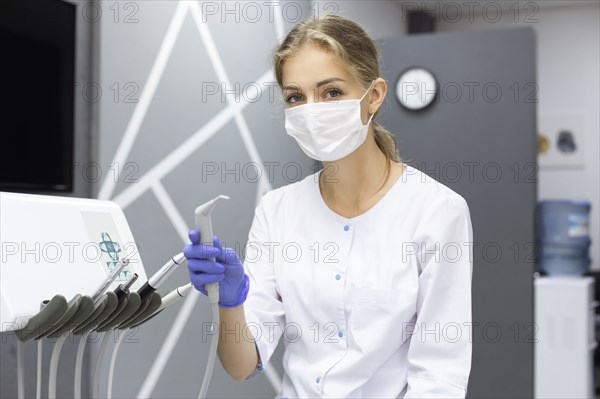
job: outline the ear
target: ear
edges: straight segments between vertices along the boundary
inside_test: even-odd
[[[382,77],[378,77],[373,84],[369,98],[369,105],[368,112],[371,113],[377,112],[380,108],[385,98],[387,91],[387,86],[386,82]]]

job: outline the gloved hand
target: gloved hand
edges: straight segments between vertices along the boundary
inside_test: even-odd
[[[206,295],[208,295],[204,284],[219,283],[219,306],[228,308],[240,306],[246,299],[249,287],[249,278],[244,272],[243,265],[235,251],[229,247],[222,248],[220,240],[217,236],[213,236],[213,246],[200,243],[200,233],[196,230],[190,230],[188,234],[192,245],[185,245],[183,252],[186,258],[191,282],[196,289]],[[215,262],[206,259],[215,257]]]

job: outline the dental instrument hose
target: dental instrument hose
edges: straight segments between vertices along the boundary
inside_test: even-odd
[[[107,349],[109,341],[108,337],[112,335],[110,330],[105,332],[101,333],[102,337],[100,347],[98,351],[94,371],[92,383],[92,392],[93,398],[99,398],[99,382],[101,374],[104,355]]]
[[[219,314],[219,288],[218,283],[205,284],[205,286],[211,306],[213,321],[214,332],[211,343],[207,365],[198,398],[201,399],[205,398],[208,388],[216,358],[219,336],[219,325],[220,321]],[[211,215],[212,210],[219,199],[229,199],[229,197],[224,195],[220,195],[212,200],[196,208],[195,213],[195,223],[201,239],[201,244],[214,245],[213,240],[213,233]],[[208,260],[216,261],[216,258],[209,258]]]
[[[107,391],[107,399],[112,399],[112,392],[114,373],[115,366],[118,350],[126,335],[126,331],[115,330],[117,341],[114,347],[112,355],[109,369],[109,373]]]
[[[119,336],[119,330],[115,330],[117,341],[113,349],[109,371],[107,398],[110,399],[112,396],[112,386],[113,376],[116,358],[118,351],[118,349],[125,336],[124,332]],[[116,296],[119,301],[123,300],[129,295],[131,286],[136,282],[139,276],[136,272],[125,284],[120,284],[114,291]]]
[[[17,340],[17,390],[19,399],[24,399],[25,396],[24,391],[24,367],[23,362],[24,364],[23,344],[21,340]]]
[[[82,370],[83,358],[85,347],[87,343],[87,339],[89,335],[92,331],[90,331],[83,334],[80,338],[76,355],[75,371],[74,378],[74,389],[73,394],[74,399],[81,399],[81,382]]]
[[[61,336],[55,344],[52,352],[50,365],[49,369],[48,386],[48,399],[55,399],[56,396],[58,365],[61,351],[64,344],[68,337],[68,334],[64,334],[66,335]]]
[[[98,397],[99,389],[99,382],[101,374],[101,369],[108,342],[108,336],[112,334],[110,330],[105,332],[101,333],[102,337],[96,360],[92,383],[92,389],[93,397]],[[132,277],[124,284],[120,284],[115,290],[114,293],[119,304],[126,302],[130,292],[130,288],[138,278],[138,274],[134,273]],[[82,351],[83,347],[81,347]]]
[[[205,399],[213,369],[216,358],[218,345],[219,335],[219,312],[218,303],[211,303],[211,308],[213,319],[213,331],[214,333],[211,340],[211,344],[209,352],[209,357],[207,362],[207,366],[200,391],[198,397],[200,399]]]
[[[37,356],[36,377],[36,399],[41,399],[42,372],[43,341],[41,339],[37,341]]]

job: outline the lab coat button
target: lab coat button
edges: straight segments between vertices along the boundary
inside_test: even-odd
[[[340,280],[341,279],[341,275],[340,274],[336,274],[335,278],[336,280]]]
[[[320,375],[319,377],[316,378],[316,383],[320,383],[321,379]]]
[[[350,225],[345,225],[344,228],[345,231],[348,231],[350,227],[348,226]]]
[[[343,332],[341,331],[339,331],[338,334],[339,337],[343,337]]]

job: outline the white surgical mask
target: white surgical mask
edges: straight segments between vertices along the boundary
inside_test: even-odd
[[[288,135],[294,137],[304,152],[311,158],[322,161],[336,161],[348,155],[357,149],[366,139],[368,132],[368,128],[374,114],[369,119],[366,125],[362,125],[360,104],[373,85],[373,81],[363,96],[359,99],[354,99],[320,102],[305,104],[285,109],[285,127]]]

